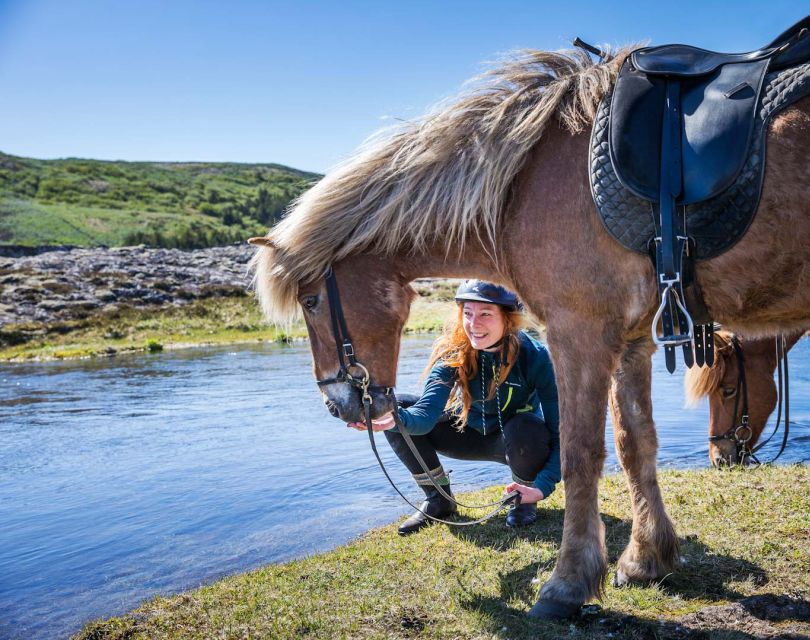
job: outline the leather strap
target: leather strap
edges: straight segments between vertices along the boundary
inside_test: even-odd
[[[461,504],[452,496],[448,494],[440,484],[436,482],[409,434],[402,424],[397,409],[397,405],[393,387],[370,385],[370,373],[363,364],[357,360],[343,312],[336,277],[331,264],[325,275],[325,279],[330,318],[339,366],[338,374],[332,378],[316,380],[319,387],[335,383],[346,383],[360,390],[363,406],[365,422],[373,452],[385,476],[398,494],[411,506],[431,520],[454,526],[468,526],[486,521],[513,503],[517,506],[520,502],[520,493],[516,491],[511,492],[498,502],[475,506]],[[389,475],[378,453],[374,439],[371,412],[372,397],[370,391],[376,390],[394,397],[394,419],[403,438],[435,488],[441,496],[459,506],[472,509],[497,506],[492,512],[475,521],[459,523],[439,519],[429,515],[411,503],[398,488]],[[360,369],[364,375],[361,379],[351,374],[351,368]]]

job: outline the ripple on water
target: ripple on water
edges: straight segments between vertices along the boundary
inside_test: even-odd
[[[66,636],[91,618],[121,614],[157,591],[171,593],[259,565],[328,549],[408,511],[377,468],[364,434],[351,431],[328,415],[311,377],[311,359],[307,345],[214,348],[90,361],[3,365],[0,396],[0,523],[0,636],[14,638]],[[684,411],[681,375],[667,376],[657,355],[653,393],[659,441],[659,462],[663,467],[707,466],[706,407]],[[792,350],[792,415],[806,425],[810,420],[810,376],[808,340]],[[460,490],[508,482],[508,472],[500,465],[450,461],[454,486]],[[416,392],[432,340],[410,337],[402,343],[399,389]],[[380,453],[393,478],[414,501],[419,498],[405,471],[378,434]],[[784,458],[788,463],[809,457],[810,427],[796,426]],[[608,425],[606,470],[619,470]]]

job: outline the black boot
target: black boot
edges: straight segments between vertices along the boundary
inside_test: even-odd
[[[426,486],[420,485],[426,495],[426,499],[420,506],[421,511],[417,511],[399,526],[398,531],[399,535],[408,535],[417,531],[432,522],[423,512],[430,516],[443,519],[458,511],[455,503],[443,497],[434,486]],[[452,496],[449,484],[442,487],[445,493]]]
[[[507,526],[514,528],[528,525],[537,520],[537,507],[536,503],[521,504],[522,503],[509,510],[506,519]]]

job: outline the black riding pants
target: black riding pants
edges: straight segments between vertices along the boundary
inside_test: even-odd
[[[440,468],[439,453],[452,459],[490,461],[508,465],[515,481],[530,485],[546,463],[550,453],[550,433],[543,420],[533,413],[518,413],[503,423],[503,435],[500,431],[485,435],[471,428],[459,431],[451,420],[443,417],[428,434],[411,438],[430,471]],[[397,432],[385,431],[386,438],[396,454],[413,475],[418,476],[424,473],[401,434]],[[416,396],[402,394],[399,399],[402,406],[408,406],[416,401]]]

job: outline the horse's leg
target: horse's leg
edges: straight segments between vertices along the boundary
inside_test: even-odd
[[[673,526],[666,513],[657,481],[656,470],[657,439],[652,415],[651,392],[651,357],[655,347],[648,338],[629,344],[622,356],[619,367],[614,375],[610,393],[610,405],[617,454],[624,471],[632,502],[633,520],[631,539],[619,560],[614,585],[624,585],[631,581],[648,581],[664,576],[674,568],[678,560],[678,543]]]
[[[530,612],[530,616],[544,618],[568,617],[574,614],[584,602],[602,593],[607,564],[603,525],[598,508],[598,483],[605,457],[604,429],[610,379],[623,349],[619,331],[610,331],[602,324],[561,312],[549,315],[548,339],[559,389],[562,475],[565,485],[565,513],[562,543],[557,563],[551,578],[542,587],[539,599]]]

